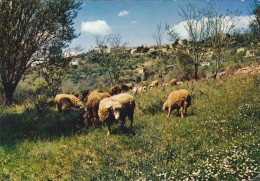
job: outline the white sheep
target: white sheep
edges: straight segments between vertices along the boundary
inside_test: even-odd
[[[147,92],[147,87],[145,86],[137,86],[139,87],[135,87],[132,89],[133,93],[134,94]]]
[[[107,135],[110,135],[111,131],[110,127],[115,121],[120,119],[122,121],[121,128],[121,130],[124,126],[125,120],[127,116],[131,120],[131,125],[130,129],[132,130],[133,125],[133,121],[135,105],[134,97],[131,95],[127,93],[122,93],[117,95],[116,95],[102,99],[100,102],[99,106],[98,115],[101,121],[105,123],[107,125],[108,131]]]

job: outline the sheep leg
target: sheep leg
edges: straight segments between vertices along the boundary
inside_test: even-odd
[[[61,111],[61,105],[58,103],[56,103],[56,108],[60,113]]]
[[[93,126],[94,128],[97,124],[98,118],[98,110],[97,112],[98,108],[97,110],[93,110]]]
[[[182,106],[180,109],[181,118],[184,118],[184,116],[183,112],[184,108]]]
[[[134,112],[133,110],[129,116],[129,118],[131,122],[130,127],[131,132],[133,128],[133,120]]]
[[[107,136],[109,136],[111,132],[111,130],[110,125],[111,127],[110,121],[107,121],[106,124],[108,129]]]
[[[120,128],[122,131],[125,123],[125,118],[122,118],[121,128]]]
[[[171,111],[171,106],[169,106],[168,108],[168,112],[167,119],[170,115]]]
[[[187,114],[187,110],[188,106],[187,108],[188,103],[186,102],[185,101],[184,108],[184,113],[185,117]]]
[[[85,126],[87,129],[90,125],[90,119],[92,118],[88,118],[84,120]]]

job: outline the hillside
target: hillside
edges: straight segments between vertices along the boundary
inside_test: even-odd
[[[128,48],[123,50],[126,54],[127,57],[119,68],[121,70],[117,84],[131,82],[140,85],[147,85],[152,81],[158,79],[163,84],[173,78],[183,81],[194,79],[194,66],[189,54],[182,49],[179,45],[164,45],[160,47],[137,47],[130,49]],[[97,50],[94,50],[78,56],[81,64],[70,70],[63,82],[64,86],[62,88],[63,92],[68,89],[68,85],[74,91],[80,91],[75,88],[79,87],[83,84],[86,89],[93,89],[97,88],[106,89],[111,85],[108,74],[103,67]],[[260,49],[255,47],[246,46],[242,44],[238,44],[237,46],[232,46],[226,50],[221,62],[219,69],[220,73],[232,67],[237,68],[249,65],[255,62],[259,62],[260,53]],[[199,72],[199,78],[211,77],[215,69],[215,60],[212,48],[208,48],[205,54],[205,58],[200,63]]]
[[[116,84],[132,82],[137,86],[147,86],[154,80],[159,80],[158,88],[150,89],[146,92],[134,94],[136,105],[134,118],[133,133],[129,129],[129,120],[122,131],[119,123],[112,126],[112,136],[106,136],[107,129],[103,126],[85,129],[82,118],[84,113],[77,110],[71,110],[64,113],[58,113],[48,92],[45,80],[41,76],[41,67],[37,65],[30,69],[19,84],[15,93],[16,106],[0,106],[0,180],[208,180],[251,180],[260,174],[260,156],[259,152],[260,140],[260,99],[259,95],[260,87],[260,51],[258,46],[247,44],[235,43],[225,51],[217,79],[212,78],[215,68],[215,58],[209,46],[206,51],[206,58],[200,62],[198,81],[194,81],[194,65],[190,59],[190,55],[177,45],[164,45],[160,47],[138,47],[131,49],[120,49],[120,52],[105,55],[109,61],[115,57],[119,57],[118,67],[119,72]],[[107,65],[103,62],[97,49],[77,56],[74,64],[63,70],[65,76],[60,84],[59,92],[75,92],[80,94],[84,90],[97,88],[106,91],[111,85]],[[186,89],[192,93],[192,104],[188,111],[188,116],[182,119],[175,112],[168,118],[162,110],[162,106],[170,92],[182,88]],[[176,79],[182,84],[172,86],[168,85],[171,79]],[[3,101],[3,93],[1,92],[0,100]]]
[[[259,98],[260,82],[259,73],[254,72],[250,74],[228,74],[220,79],[203,79],[199,81],[190,81],[176,87],[166,87],[152,90],[135,96],[137,103],[135,114],[133,134],[128,132],[129,122],[126,122],[126,127],[123,132],[119,131],[119,124],[114,125],[112,135],[106,136],[106,127],[93,128],[86,130],[79,121],[80,113],[72,111],[60,115],[52,108],[47,109],[40,115],[34,107],[19,107],[0,108],[0,131],[1,135],[0,160],[0,180],[194,180],[244,180],[250,180],[258,175],[260,171],[260,157],[259,153],[260,139],[260,102]],[[184,88],[192,92],[192,104],[188,111],[188,116],[182,119],[174,113],[167,119],[166,114],[162,112],[162,105],[170,91],[180,88]]]

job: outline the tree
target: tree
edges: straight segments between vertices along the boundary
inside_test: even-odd
[[[1,82],[4,88],[6,100],[6,104],[13,104],[13,95],[16,88],[23,75],[33,62],[38,61],[44,53],[49,52],[44,50],[50,48],[54,44],[59,44],[62,48],[67,47],[69,42],[78,36],[73,27],[73,20],[76,16],[81,4],[75,0],[2,0],[0,3],[0,64]]]
[[[249,26],[253,34],[255,41],[256,39],[259,43],[260,39],[260,1],[255,0],[252,6],[252,14],[256,16],[255,17],[250,23]]]
[[[153,39],[155,40],[157,48],[162,45],[163,35],[162,25],[161,22],[158,24],[157,25],[156,33],[154,34],[153,35]],[[159,55],[157,57],[157,62],[156,60],[155,65],[158,71],[159,77],[163,76],[162,75],[162,66],[160,65],[162,61],[162,51],[159,50]]]
[[[97,46],[98,51],[100,55],[99,63],[101,64],[102,69],[104,69],[109,74],[110,86],[114,85],[118,83],[122,72],[122,67],[124,66],[125,62],[128,57],[128,53],[126,52],[124,46],[125,48],[126,43],[123,42],[122,37],[120,34],[109,34],[111,35],[101,36],[96,36],[95,39]]]
[[[198,78],[198,70],[200,63],[203,59],[206,52],[207,45],[205,44],[205,40],[209,38],[211,29],[210,25],[210,21],[208,21],[208,17],[211,13],[210,12],[211,10],[209,6],[205,8],[198,8],[195,4],[189,3],[184,6],[180,6],[180,11],[178,11],[179,14],[183,20],[184,23],[184,27],[188,33],[189,37],[189,43],[182,45],[180,44],[181,49],[186,52],[186,54],[190,56],[194,66],[194,76],[197,81]],[[171,30],[169,29],[169,25],[167,25],[166,28],[171,41],[177,42],[176,41],[178,40],[179,36],[173,29]]]
[[[163,38],[163,34],[161,22],[158,24],[157,25],[156,33],[154,35],[153,33],[153,38],[155,41],[157,46],[161,46]]]
[[[178,11],[179,15],[183,18],[184,22],[184,26],[186,30],[188,33],[190,41],[188,45],[189,53],[187,53],[191,56],[194,66],[194,76],[197,81],[198,78],[198,70],[200,63],[203,59],[206,51],[206,45],[204,42],[210,35],[211,26],[210,28],[210,22],[208,18],[208,15],[210,15],[211,7],[207,6],[206,8],[199,8],[194,4],[190,3],[184,6],[180,6],[180,11]]]
[[[62,45],[60,44],[53,44],[52,46],[48,48],[48,53],[44,53],[45,57],[44,58],[44,63],[41,64],[40,67],[41,68],[39,72],[47,83],[48,91],[53,98],[56,94],[57,94],[59,89],[60,89],[63,79],[70,66],[69,66],[72,59],[75,58],[77,54],[81,51],[81,47],[76,47],[72,49],[71,48],[66,50],[62,49]]]
[[[219,68],[223,55],[224,55],[229,43],[230,43],[230,35],[235,27],[235,19],[237,12],[232,12],[228,10],[225,14],[221,13],[217,8],[216,4],[212,4],[211,12],[211,16],[209,13],[208,17],[210,22],[211,29],[210,34],[210,38],[206,40],[212,48],[213,48],[215,61],[215,71],[213,77],[215,80],[217,77],[217,73],[218,75]]]

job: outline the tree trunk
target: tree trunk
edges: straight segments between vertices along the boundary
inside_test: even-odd
[[[6,85],[2,85],[4,86],[5,98],[6,98],[5,103],[7,105],[12,105],[14,102],[14,96],[13,96],[16,86],[11,84],[12,85],[8,85],[8,84]]]
[[[217,77],[218,72],[219,68],[219,60],[216,60],[216,63],[215,72],[213,76],[214,79],[218,78]]]
[[[194,64],[195,68],[195,73],[194,71],[195,75],[193,76],[195,76],[195,80],[198,80],[198,72],[199,64],[197,63]]]

